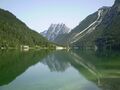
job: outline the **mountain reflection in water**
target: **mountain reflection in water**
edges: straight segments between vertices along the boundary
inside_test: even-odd
[[[64,51],[52,51],[54,52],[46,51],[33,51],[25,52],[13,51],[10,51],[6,52],[0,52],[0,90],[21,90],[16,87],[21,83],[27,82],[29,86],[29,89],[27,86],[23,85],[18,88],[22,88],[22,90],[25,90],[26,88],[30,90],[67,90],[81,90],[79,89],[86,90],[120,90],[120,56],[119,52],[107,51],[102,52],[96,51],[98,52],[90,51],[68,51],[70,52]],[[38,85],[39,83],[39,87],[34,85],[34,89],[31,84],[37,82]],[[25,79],[29,77],[33,77],[34,78],[30,80],[35,82],[31,82],[27,79]],[[31,74],[38,75],[38,77],[34,77],[30,75],[33,75]],[[72,80],[74,82],[69,82]],[[18,83],[19,84],[14,84],[14,83]],[[45,83],[46,84],[48,85],[46,87]],[[43,76],[40,75],[44,74],[43,75]],[[24,76],[28,75],[27,76],[27,77]],[[65,87],[62,86],[65,85]]]

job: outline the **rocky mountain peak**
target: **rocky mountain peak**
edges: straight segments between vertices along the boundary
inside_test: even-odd
[[[48,40],[53,41],[54,41],[56,37],[62,34],[69,33],[70,31],[70,30],[65,24],[61,23],[62,24],[51,24],[49,28],[47,28],[49,29],[41,33],[42,35],[48,38]]]
[[[104,6],[98,9],[101,10],[105,10],[110,8],[112,7]]]

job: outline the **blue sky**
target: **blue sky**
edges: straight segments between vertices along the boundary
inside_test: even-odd
[[[79,24],[85,17],[94,12],[98,10],[100,7],[105,6],[109,6],[113,5],[113,4],[115,0],[0,0],[0,8],[7,10],[8,10],[18,17],[21,20],[27,24],[27,26],[28,26],[34,30],[38,31],[39,32],[46,30],[47,30],[51,23],[65,23],[69,28],[73,28]]]

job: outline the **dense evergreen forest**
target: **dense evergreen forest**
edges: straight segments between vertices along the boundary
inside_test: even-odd
[[[26,26],[27,25],[18,19],[18,18],[8,11],[6,11],[2,9],[0,9],[0,47],[8,48],[9,47],[16,47],[16,48],[21,46],[22,45],[34,46],[38,46],[45,47],[52,45],[49,41],[48,43],[48,40],[38,33]]]

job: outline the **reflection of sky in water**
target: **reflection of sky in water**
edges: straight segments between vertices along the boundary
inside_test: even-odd
[[[23,53],[19,54],[8,52],[9,53],[4,53],[0,58],[1,61],[0,66],[0,85],[4,86],[0,86],[0,90],[102,90],[106,89],[111,90],[119,90],[120,78],[120,72],[119,74],[120,66],[120,54],[115,52],[112,54],[109,52],[100,53],[98,52],[79,52],[81,51],[74,52],[59,51],[51,53],[39,52],[41,53],[36,52],[32,53],[29,52],[25,54]],[[4,84],[9,83],[8,86]],[[2,61],[2,58],[6,59]],[[6,58],[6,57],[10,57],[11,58]],[[16,79],[14,78],[17,77]],[[102,88],[104,89],[99,89]]]
[[[36,65],[31,67],[24,73],[17,78],[13,82],[8,85],[1,87],[0,89],[5,90],[81,90],[79,89],[86,90],[100,90],[96,85],[91,82],[87,80],[78,72],[72,67],[68,68],[65,72],[51,72],[47,66],[43,64],[39,63]]]

